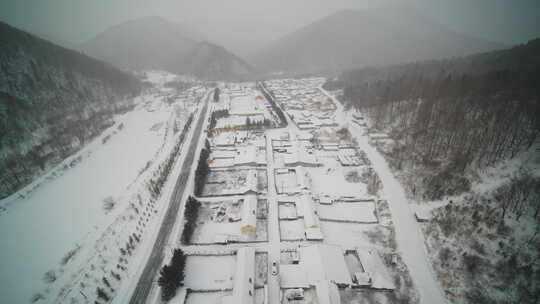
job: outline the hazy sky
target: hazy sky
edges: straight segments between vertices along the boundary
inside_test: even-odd
[[[210,40],[222,45],[239,54],[243,55],[297,28],[344,8],[357,9],[364,9],[389,3],[412,4],[433,20],[453,30],[486,39],[509,44],[524,42],[531,38],[540,37],[540,0],[274,0],[270,1],[254,0],[80,0],[0,0],[0,20],[54,40],[75,45],[89,39],[110,26],[128,20],[146,16],[158,15],[173,21],[180,21],[190,24]]]

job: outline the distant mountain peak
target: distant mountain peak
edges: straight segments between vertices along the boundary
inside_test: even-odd
[[[231,79],[245,76],[251,71],[251,67],[242,60],[222,47],[205,41],[204,37],[190,27],[179,22],[172,22],[157,16],[150,16],[129,21],[113,26],[82,45],[82,49],[90,54],[120,67],[135,69],[159,69],[180,74],[189,74],[208,79]],[[207,73],[209,64],[216,68],[219,73]]]

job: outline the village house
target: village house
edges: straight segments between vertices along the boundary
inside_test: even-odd
[[[255,292],[254,288],[255,276],[255,249],[250,247],[239,248],[236,255],[236,271],[234,277],[234,282],[232,295],[223,297],[222,302],[224,304],[253,304],[255,301]]]
[[[254,194],[250,194],[245,197],[243,202],[241,220],[241,233],[245,235],[250,235],[250,236],[254,234],[256,230],[256,226],[257,218],[256,220],[257,202],[257,196]]]

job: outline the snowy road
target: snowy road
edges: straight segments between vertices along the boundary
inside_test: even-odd
[[[209,94],[204,97],[205,101],[204,106],[198,118],[194,132],[191,138],[189,149],[182,165],[182,169],[175,186],[167,211],[163,220],[156,240],[149,258],[139,279],[131,297],[130,303],[146,303],[147,298],[153,286],[153,281],[157,274],[159,269],[162,264],[165,249],[174,226],[176,222],[182,199],[190,175],[193,162],[196,156],[196,153],[207,114]]]
[[[420,303],[432,304],[447,303],[443,293],[426,252],[425,241],[424,237],[418,225],[410,208],[404,191],[401,185],[392,173],[387,163],[381,154],[373,147],[369,144],[367,136],[363,135],[363,130],[355,124],[348,124],[352,134],[356,138],[361,149],[365,151],[374,169],[378,174],[383,185],[383,194],[388,201],[396,233],[397,247],[401,254],[403,259],[409,270],[414,283],[420,293]],[[323,89],[320,88],[322,92],[331,98],[337,106],[336,115],[336,121],[346,124],[349,120],[341,104],[336,99]]]
[[[268,198],[269,212],[268,216],[269,244],[268,257],[269,261],[268,266],[269,286],[268,303],[280,303],[280,286],[278,276],[272,276],[272,262],[275,261],[279,264],[280,258],[280,244],[279,221],[277,196],[275,184],[274,171],[274,165],[272,147],[272,132],[267,132],[266,139],[267,166],[268,182]]]

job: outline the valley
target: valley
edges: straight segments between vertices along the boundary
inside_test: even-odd
[[[471,2],[420,3],[416,1],[348,2],[311,0],[258,2],[250,1],[113,2],[7,1],[0,3],[0,289],[0,303],[139,304],[473,304],[540,304],[540,49],[538,5]]]

